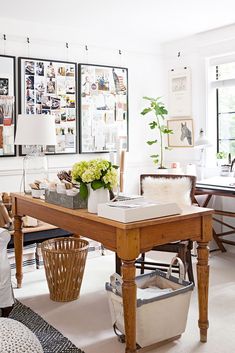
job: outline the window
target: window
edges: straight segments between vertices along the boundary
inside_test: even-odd
[[[216,89],[216,96],[217,118],[217,152],[225,152],[229,153],[233,156],[235,156],[235,61],[214,66],[213,69],[214,82]]]

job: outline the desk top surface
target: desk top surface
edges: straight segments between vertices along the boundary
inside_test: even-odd
[[[55,205],[45,202],[44,200],[32,198],[32,197],[23,193],[12,193],[11,195],[14,200],[15,197],[17,201],[22,201],[22,204],[27,203],[30,207],[26,207],[29,216],[35,216],[35,213],[33,205],[41,207],[46,209],[48,214],[49,210],[58,212],[63,212],[64,216],[66,214],[80,218],[85,220],[101,223],[123,229],[127,229],[143,227],[158,224],[170,222],[174,222],[174,221],[197,217],[201,215],[211,214],[215,211],[209,208],[203,208],[195,206],[190,206],[182,210],[182,213],[177,215],[149,219],[127,223],[118,222],[105,218],[100,217],[95,214],[90,213],[85,209],[69,209],[62,206]],[[20,209],[20,216],[22,211]]]
[[[201,180],[196,183],[196,189],[203,189],[223,191],[232,192],[230,193],[235,193],[235,177],[227,177],[218,176],[214,177]]]

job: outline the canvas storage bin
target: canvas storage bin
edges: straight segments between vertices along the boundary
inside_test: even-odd
[[[167,273],[157,270],[153,272],[136,277],[137,291],[136,329],[136,341],[140,347],[145,347],[165,340],[180,335],[185,331],[190,300],[192,291],[194,287],[193,283],[183,280],[184,274],[184,266],[182,262],[179,258],[173,258],[171,264]],[[121,333],[125,334],[122,296],[121,291],[121,279],[119,275],[115,274],[110,277],[110,283],[106,283],[106,288],[108,296],[112,322],[114,328],[118,329]],[[171,272],[172,266],[176,261],[180,261],[180,274],[179,278],[171,276]]]

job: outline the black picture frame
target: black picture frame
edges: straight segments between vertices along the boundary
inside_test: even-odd
[[[50,114],[55,116],[57,144],[56,146],[45,146],[45,153],[52,155],[64,155],[77,153],[78,139],[78,111],[77,104],[78,100],[77,87],[77,64],[73,62],[62,61],[50,59],[31,58],[25,57],[18,57],[18,63],[19,85],[19,113],[31,115],[34,114]],[[20,155],[25,155],[29,151],[25,145],[20,148]]]
[[[16,60],[15,56],[4,55],[0,55],[0,157],[12,157],[16,156],[16,145],[15,147],[14,142],[16,127],[16,72],[15,68],[16,64]]]
[[[102,65],[78,63],[79,73],[79,131],[80,153],[91,153],[116,152],[118,148],[128,150],[128,116],[129,112],[128,107],[128,69],[123,67],[108,66]]]

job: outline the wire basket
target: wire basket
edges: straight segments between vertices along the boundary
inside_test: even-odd
[[[57,238],[44,241],[41,246],[46,276],[50,294],[50,298],[54,301],[65,302],[75,300],[79,297],[88,250],[89,242],[86,240],[74,237],[65,237],[63,238]]]

